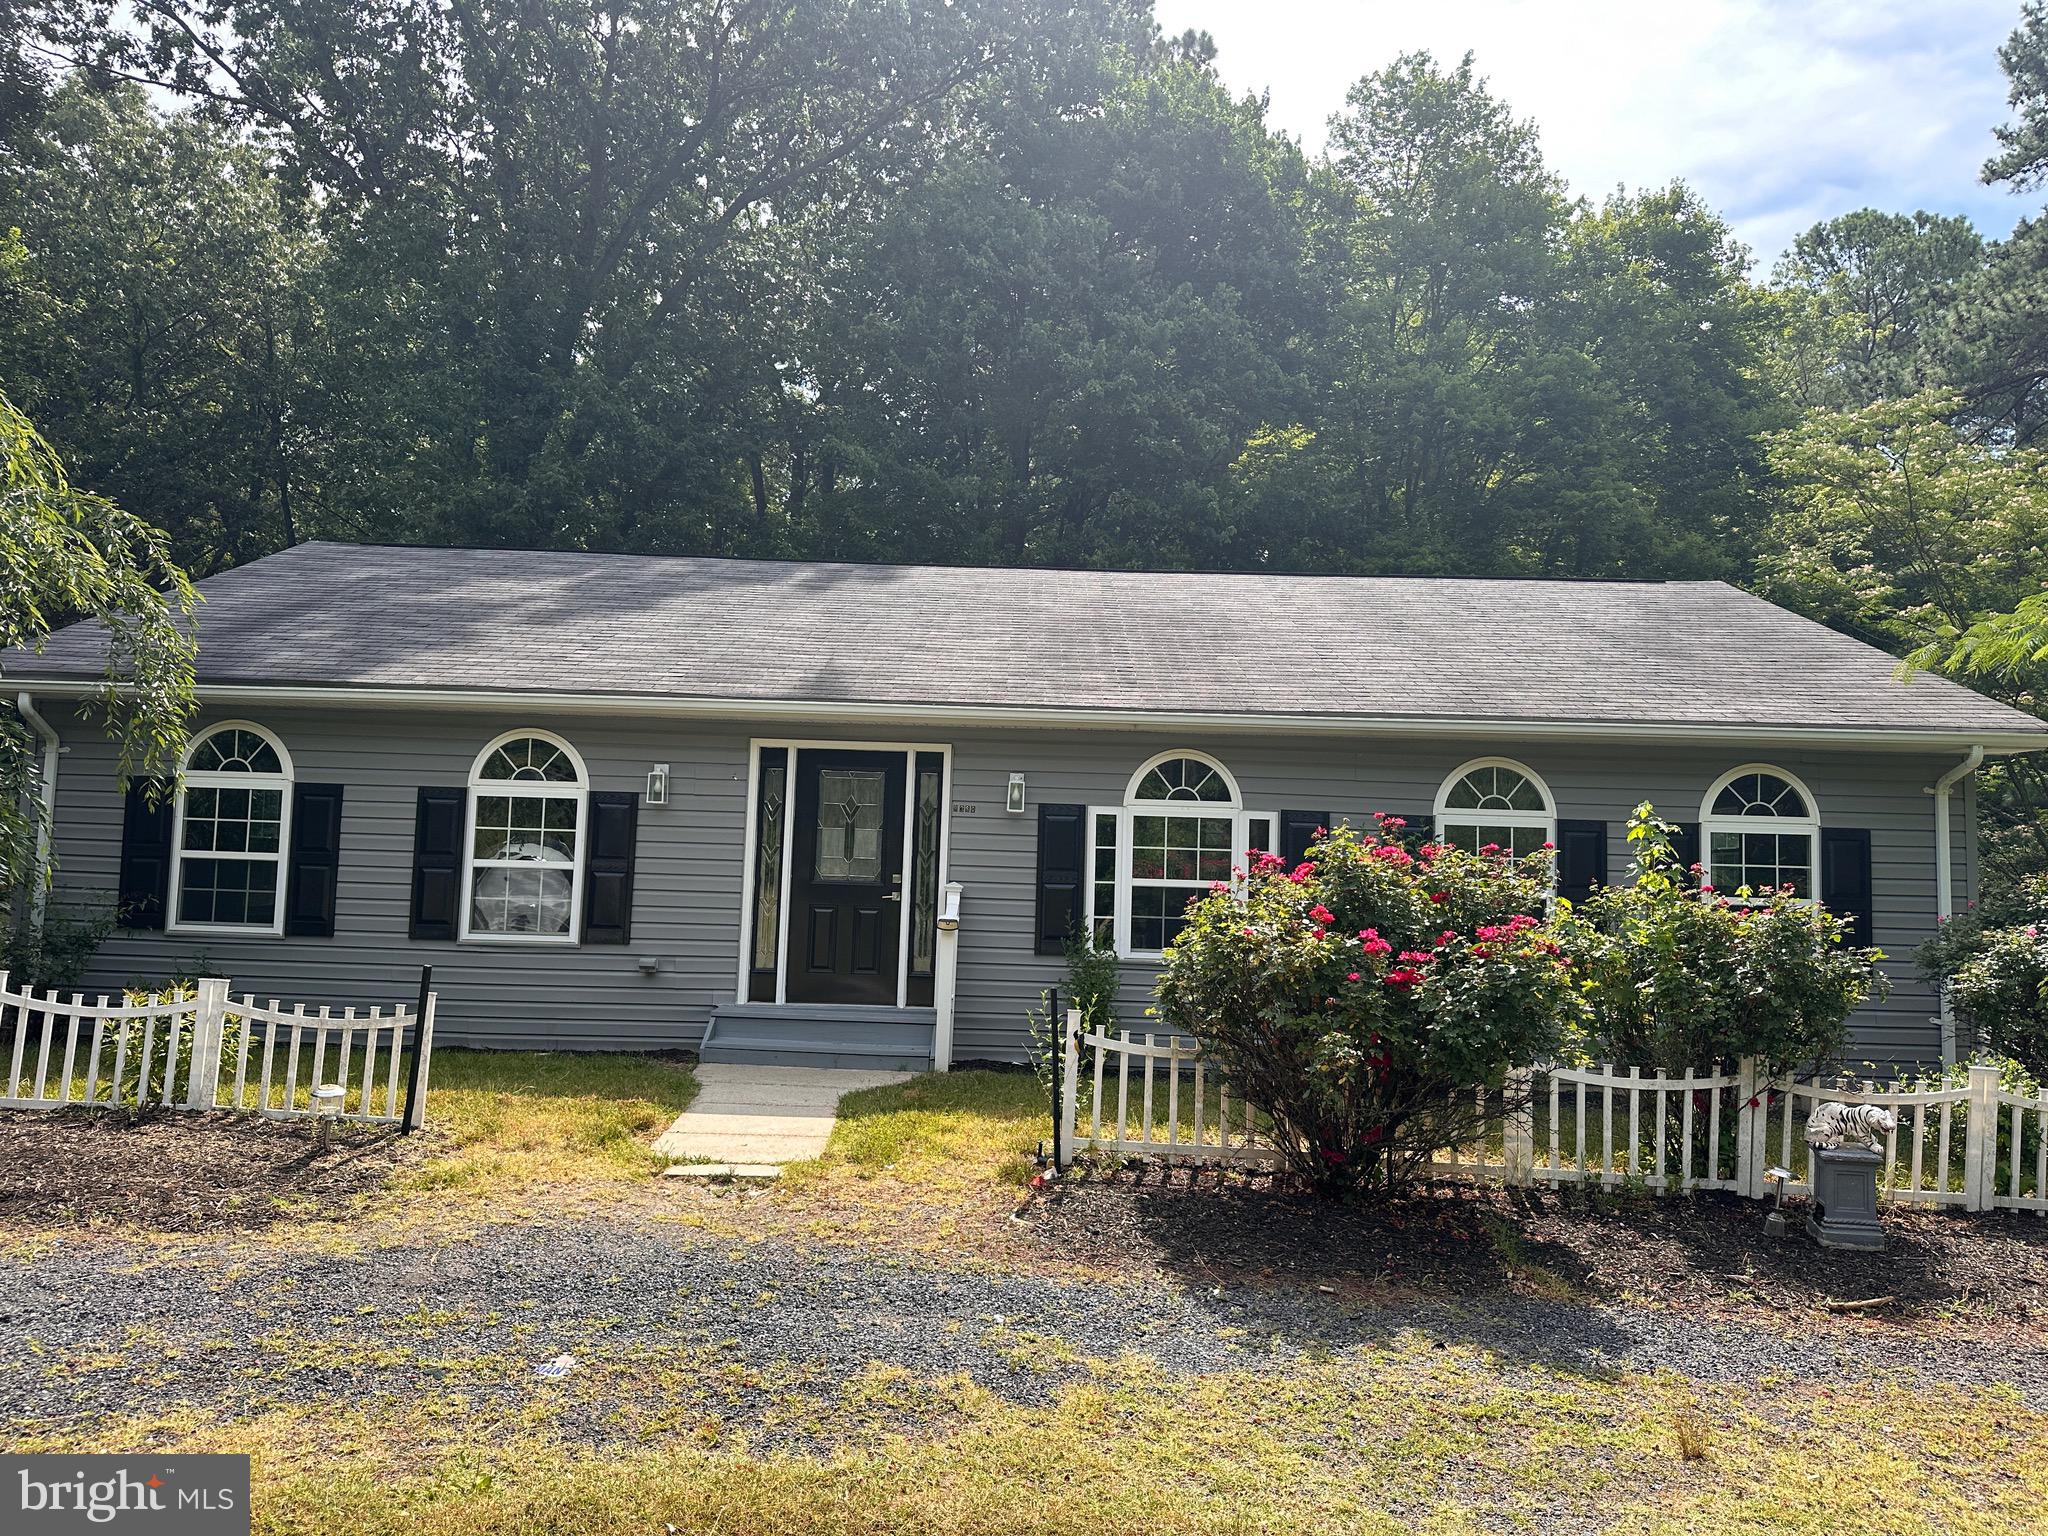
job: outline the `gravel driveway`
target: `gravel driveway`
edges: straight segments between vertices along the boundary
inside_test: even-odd
[[[56,1429],[188,1404],[231,1415],[282,1403],[461,1390],[476,1402],[513,1409],[542,1389],[535,1366],[565,1353],[594,1387],[615,1362],[673,1366],[669,1380],[704,1374],[710,1357],[749,1387],[723,1400],[744,1413],[803,1379],[829,1390],[880,1365],[929,1379],[959,1374],[1016,1401],[1042,1400],[1094,1358],[1140,1353],[1169,1373],[1283,1369],[1306,1353],[1418,1340],[1493,1350],[1504,1373],[1667,1369],[1705,1380],[1885,1376],[1894,1383],[2009,1384],[2032,1406],[2048,1405],[2048,1343],[1997,1346],[1912,1331],[1782,1334],[1651,1308],[1596,1308],[1499,1295],[1464,1303],[1377,1304],[1305,1286],[1183,1289],[1152,1281],[1119,1286],[954,1270],[839,1249],[766,1240],[739,1247],[679,1227],[620,1219],[487,1229],[472,1237],[347,1256],[240,1248],[186,1250],[167,1264],[149,1247],[95,1244],[0,1261],[0,1430]],[[596,1441],[623,1432],[601,1392],[560,1417],[565,1434]]]

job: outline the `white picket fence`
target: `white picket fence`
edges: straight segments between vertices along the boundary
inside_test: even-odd
[[[315,1115],[314,1086],[333,1085],[343,1090],[332,1114],[344,1120],[395,1125],[407,1116],[401,1088],[401,1064],[409,1030],[421,1059],[408,1129],[423,1125],[436,996],[430,991],[419,1014],[404,1005],[368,1008],[265,1004],[249,993],[236,1000],[226,978],[200,978],[194,993],[132,1002],[124,998],[9,989],[7,973],[0,971],[0,1039],[11,1033],[9,1076],[0,1085],[0,1108],[53,1108],[71,1105],[131,1109],[149,1105],[197,1110],[222,1109],[280,1118]]]
[[[1980,1210],[2008,1208],[2048,1215],[2048,1093],[2030,1096],[2004,1089],[1995,1065],[1972,1065],[1964,1086],[1922,1088],[1840,1078],[1771,1079],[1747,1059],[1731,1071],[1651,1072],[1607,1066],[1526,1068],[1510,1073],[1502,1089],[1473,1089],[1476,1120],[1486,1131],[1470,1145],[1441,1147],[1422,1169],[1430,1177],[1488,1180],[1524,1187],[1573,1183],[1636,1187],[1659,1193],[1722,1190],[1759,1199],[1769,1194],[1768,1169],[1785,1168],[1787,1195],[1811,1194],[1803,1126],[1822,1102],[1868,1103],[1890,1110],[1899,1123],[1884,1147],[1881,1199]],[[1062,1112],[1056,1128],[1062,1165],[1083,1149],[1195,1162],[1271,1166],[1280,1160],[1267,1125],[1228,1088],[1192,1038],[1084,1029],[1079,1010],[1069,1010],[1064,1031]]]

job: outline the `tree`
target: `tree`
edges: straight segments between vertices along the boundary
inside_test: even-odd
[[[2048,421],[2048,221],[2022,220],[2007,240],[1993,247],[1983,268],[1962,285],[1929,346],[1951,382],[1966,393],[1973,427],[2023,443],[2034,441]],[[2031,0],[2023,8],[2021,23],[1999,51],[2016,120],[1994,130],[2003,150],[1983,167],[1986,183],[2006,182],[2017,192],[2038,189],[2048,178],[2048,5]]]
[[[53,628],[77,619],[97,619],[108,630],[108,684],[98,704],[116,748],[121,779],[137,773],[169,774],[176,769],[193,706],[194,643],[189,620],[198,599],[184,574],[170,561],[164,534],[104,498],[71,486],[54,452],[10,400],[0,393],[0,614],[0,648],[38,648]],[[39,775],[36,741],[26,725],[11,713],[0,715],[0,890],[15,896],[30,887],[43,819],[34,791]]]
[[[1964,398],[1954,391],[1937,391],[1841,413],[1815,413],[1767,440],[1771,468],[1783,487],[1782,508],[1771,521],[1757,565],[1757,586],[1764,596],[1901,654],[1935,647],[1935,659],[1981,616],[2012,606],[2048,572],[2048,455],[1983,444],[1955,424]]]
[[[772,355],[779,245],[799,214],[859,216],[871,199],[917,175],[937,147],[965,130],[954,114],[967,86],[1086,30],[1037,0],[455,0],[320,0],[282,12],[265,4],[148,0],[126,26],[113,0],[47,0],[47,26],[73,59],[172,90],[253,131],[316,196],[334,253],[324,281],[333,360],[323,407],[336,423],[340,514],[416,537],[516,544],[701,549],[744,495],[749,409],[781,360]]]
[[[1880,399],[1916,393],[1938,382],[1926,346],[1961,284],[1985,265],[1984,243],[1966,218],[1882,213],[1868,208],[1817,224],[1800,236],[1773,272],[1773,286],[1788,299],[1776,359],[1781,381],[1797,404],[1810,408],[1851,409]]]
[[[820,553],[1118,565],[1220,564],[1230,559],[1217,489],[1250,433],[1302,407],[1297,341],[1316,311],[1301,255],[1310,174],[1297,150],[1268,131],[1258,102],[1233,100],[1203,67],[1137,58],[1107,71],[1086,111],[1052,112],[1036,101],[996,113],[988,149],[951,156],[929,183],[908,192],[859,245],[814,334],[817,396],[832,438],[807,458],[832,480],[804,503],[814,524],[797,536]]]
[[[206,573],[298,542],[317,503],[318,436],[306,406],[311,387],[306,358],[318,326],[307,283],[317,254],[303,208],[285,196],[261,153],[192,113],[157,114],[134,85],[100,91],[75,78],[57,91],[38,133],[26,140],[12,174],[0,175],[0,223],[32,231],[34,242],[0,283],[17,324],[0,327],[0,372],[79,477],[125,504],[146,509],[181,564]]]
[[[2048,610],[2038,595],[2048,575],[2048,453],[1980,440],[1958,422],[1967,404],[1961,393],[1939,391],[1839,414],[1818,413],[1770,440],[1771,466],[1784,485],[1784,504],[1768,529],[1753,581],[1763,595],[1910,659],[1908,664],[1961,675],[2017,707],[2042,713]],[[2039,821],[2048,786],[2031,758],[2012,756],[1986,767],[1983,798],[1992,866],[2002,880],[2048,862],[2048,829]]]
[[[1757,378],[1758,318],[1742,275],[1744,255],[1722,224],[1683,186],[1612,198],[1600,209],[1570,204],[1542,160],[1532,125],[1516,120],[1464,63],[1451,70],[1414,54],[1359,82],[1332,127],[1333,173],[1345,197],[1328,205],[1308,248],[1312,269],[1335,274],[1335,321],[1306,339],[1318,395],[1309,414],[1261,434],[1236,464],[1227,518],[1243,535],[1238,558],[1304,568],[1580,575],[1727,574],[1755,520],[1755,433],[1768,404]]]

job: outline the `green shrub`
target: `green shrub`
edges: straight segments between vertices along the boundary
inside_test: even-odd
[[[1624,1066],[1706,1069],[1753,1055],[1774,1073],[1837,1058],[1847,1045],[1847,1018],[1859,1005],[1889,989],[1876,952],[1846,945],[1842,919],[1785,891],[1705,893],[1691,883],[1671,847],[1671,829],[1645,803],[1637,808],[1627,830],[1636,865],[1633,883],[1600,889],[1557,923],[1580,980],[1594,1053]]]
[[[6,935],[0,943],[0,970],[9,973],[11,985],[62,989],[75,985],[116,925],[114,915],[75,916],[52,909],[45,912],[39,931],[25,921],[10,924],[4,900],[0,898],[0,931]]]
[[[1412,853],[1398,841],[1402,823],[1383,817],[1378,834],[1361,837],[1347,829],[1326,838],[1290,873],[1276,856],[1263,856],[1236,891],[1221,882],[1190,908],[1188,925],[1169,950],[1158,984],[1159,1011],[1171,1028],[1196,1037],[1238,1094],[1266,1116],[1291,1170],[1321,1194],[1338,1197],[1403,1179],[1438,1147],[1465,1143],[1481,1132],[1472,1089],[1503,1086],[1510,1069],[1556,1055],[1570,1044],[1579,1007],[1565,961],[1540,917],[1551,875],[1548,851],[1519,860],[1428,845]]]
[[[1050,1105],[1052,1101],[1053,1063],[1062,1046],[1064,1018],[1069,1007],[1081,1010],[1083,1029],[1112,1033],[1116,1027],[1116,1000],[1121,979],[1120,962],[1111,944],[1079,933],[1070,935],[1065,943],[1066,981],[1057,997],[1050,991],[1042,993],[1037,1007],[1028,1011],[1030,1060]],[[1092,1094],[1092,1081],[1086,1089]]]
[[[2048,925],[2048,874],[2032,874],[2011,883],[1987,885],[1982,898],[1950,917],[1939,919],[1935,935],[1920,946],[1914,957],[1924,974],[1946,984],[2006,930]]]
[[[2048,941],[2039,925],[2029,925],[1985,931],[1978,938],[1973,955],[1949,979],[1950,999],[1976,1028],[1980,1048],[2015,1061],[2036,1078],[2048,1076]]]

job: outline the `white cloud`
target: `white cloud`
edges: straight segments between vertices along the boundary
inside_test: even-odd
[[[1449,63],[1469,49],[1497,95],[1539,125],[1547,158],[1576,191],[1597,198],[1619,184],[1643,188],[1683,177],[1724,213],[1766,266],[1796,233],[1820,219],[1863,206],[1969,214],[1987,236],[2002,236],[2030,205],[1976,179],[1993,146],[1990,129],[2007,118],[2006,86],[1994,53],[2018,20],[2016,0],[1869,0],[1822,4],[1771,3],[1767,0],[1636,0],[1438,0],[1398,5],[1336,0],[1156,0],[1164,29],[1206,28],[1218,41],[1218,69],[1234,89],[1271,92],[1271,121],[1316,151],[1351,82],[1407,50],[1427,49]]]

